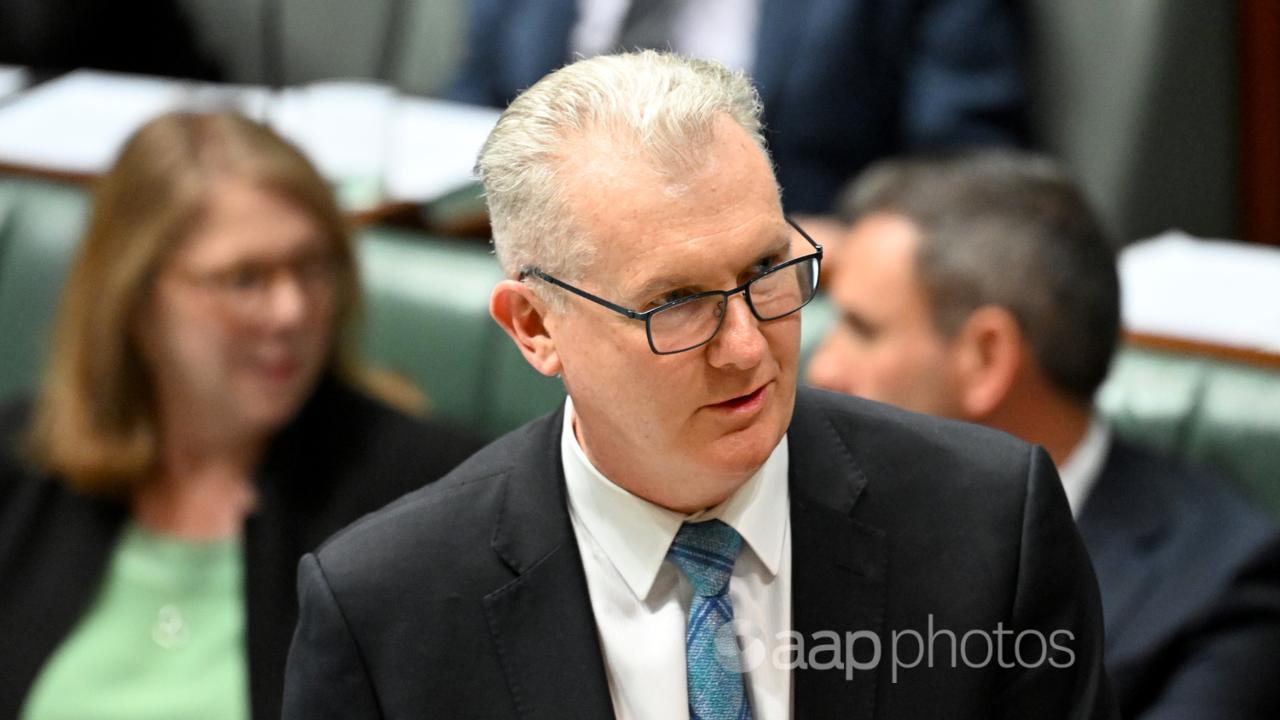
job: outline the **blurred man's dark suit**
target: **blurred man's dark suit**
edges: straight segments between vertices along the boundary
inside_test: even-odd
[[[915,415],[855,398],[801,389],[789,432],[793,627],[813,650],[816,631],[873,631],[882,637],[883,661],[872,669],[795,669],[793,676],[795,718],[1073,718],[1112,718],[1115,709],[1102,665],[1102,618],[1094,577],[1052,463],[1043,451],[989,429]],[[299,564],[300,619],[287,669],[285,717],[297,720],[443,717],[612,718],[609,688],[585,576],[567,506],[560,452],[563,409],[492,444],[444,478],[350,527]],[[951,668],[940,645],[937,667],[890,670],[890,632],[910,629],[925,634],[930,628],[955,632],[1070,631],[1074,665],[1063,671],[1042,660],[1036,669],[1000,669],[994,657],[982,667]],[[870,662],[870,642],[858,648],[858,661]],[[981,653],[975,644],[968,654],[978,663]]]
[[[925,3],[896,0],[762,0],[752,76],[764,101],[765,132],[789,212],[827,212],[842,185],[872,160],[892,154],[981,146],[1019,144],[1026,140],[1027,95],[1024,62],[1025,49],[1020,4],[1009,0],[934,0]],[[570,59],[570,36],[577,17],[577,0],[472,0],[465,61],[448,94],[456,100],[503,107],[518,93]]]
[[[1124,442],[1114,441],[1096,484],[1081,513],[1079,527],[1096,569],[1104,603],[1107,665],[1124,717],[1146,720],[1236,720],[1280,717],[1280,533],[1275,522],[1252,507],[1227,484]]]

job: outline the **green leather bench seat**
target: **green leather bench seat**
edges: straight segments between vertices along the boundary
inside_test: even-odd
[[[63,185],[0,177],[0,401],[29,390],[42,365],[58,296],[74,250],[87,220],[88,206],[87,195],[79,189]]]
[[[554,408],[565,396],[559,379],[543,377],[531,368],[488,314],[488,297],[502,273],[486,245],[472,241],[429,240],[418,234],[400,230],[372,229],[359,236],[359,255],[365,295],[362,345],[366,358],[377,368],[391,371],[410,379],[426,396],[430,411],[441,419],[453,421],[487,437],[494,437]]]
[[[1194,463],[1233,478],[1272,510],[1280,514],[1280,371],[1233,362],[1130,347],[1119,353],[1097,400],[1099,408],[1122,436],[1181,456]]]
[[[357,243],[364,289],[362,351],[373,366],[395,372],[426,394],[431,414],[490,439],[554,408],[564,397],[559,379],[543,377],[532,370],[487,313],[489,291],[500,276],[496,262],[484,243],[444,240],[402,230],[374,228],[359,232]],[[1122,435],[1175,453],[1239,480],[1274,510],[1280,511],[1280,371],[1216,360],[1126,347],[1118,355],[1111,375],[1099,396],[1099,407]],[[70,186],[0,176],[0,401],[30,390],[39,374],[58,293],[87,216],[87,197],[83,190]],[[805,363],[832,319],[832,310],[821,297],[804,310],[801,363]]]

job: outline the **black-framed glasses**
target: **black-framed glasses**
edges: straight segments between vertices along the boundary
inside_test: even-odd
[[[552,284],[631,319],[644,322],[650,348],[657,355],[668,355],[692,350],[711,341],[722,325],[727,305],[732,296],[741,293],[753,315],[762,322],[780,319],[798,311],[812,300],[817,291],[823,248],[789,218],[785,218],[788,225],[813,247],[815,252],[780,263],[765,270],[738,287],[728,290],[702,292],[676,299],[645,311],[636,311],[609,301],[558,279],[535,267],[524,268],[519,275],[521,280],[533,276]]]

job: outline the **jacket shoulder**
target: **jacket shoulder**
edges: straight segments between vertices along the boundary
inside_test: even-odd
[[[452,569],[455,578],[494,560],[489,541],[501,510],[506,483],[517,481],[514,477],[535,464],[544,447],[550,426],[557,424],[558,413],[518,428],[480,450],[437,481],[421,487],[353,523],[330,538],[316,553],[330,580],[336,576],[357,585],[372,586],[401,572],[421,572],[421,568]]]
[[[920,479],[934,486],[960,477],[975,482],[1005,483],[1012,479],[1021,485],[1026,482],[1028,466],[1033,450],[1030,444],[1004,432],[976,424],[931,416],[852,396],[805,388],[799,394],[797,409],[817,414],[827,422],[858,463],[870,472],[885,471],[902,483]]]
[[[6,509],[33,488],[47,481],[28,461],[22,448],[31,416],[32,404],[29,398],[22,397],[0,404],[0,520],[5,517]]]
[[[1237,484],[1230,479],[1121,438],[1115,438],[1101,482],[1122,483],[1132,503],[1163,505],[1178,522],[1178,531],[1195,549],[1195,555],[1212,559],[1215,564],[1241,562],[1256,553],[1260,547],[1280,545],[1280,522],[1266,512]]]

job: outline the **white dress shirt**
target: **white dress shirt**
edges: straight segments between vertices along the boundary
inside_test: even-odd
[[[1091,418],[1086,433],[1059,469],[1059,474],[1074,518],[1078,519],[1091,491],[1096,484],[1105,463],[1111,445],[1111,431],[1106,422],[1095,414]]]
[[[751,72],[754,64],[761,0],[690,0],[682,5],[674,22],[671,49],[683,55],[717,61],[731,69]],[[570,36],[570,49],[574,56],[588,57],[613,51],[630,4],[630,0],[578,0],[578,16]]]
[[[692,587],[677,567],[664,559],[675,536],[684,521],[719,519],[737,530],[744,541],[728,587],[736,626],[745,644],[746,684],[754,720],[782,720],[791,717],[792,695],[790,670],[770,663],[777,638],[785,638],[791,627],[791,547],[788,488],[788,444],[785,435],[765,463],[736,493],[714,508],[690,516],[670,511],[623,490],[600,474],[580,447],[573,429],[573,401],[566,400],[561,446],[570,515],[582,559],[592,606],[600,637],[613,706],[618,720],[670,720],[688,717],[685,645],[686,619],[692,597]]]

